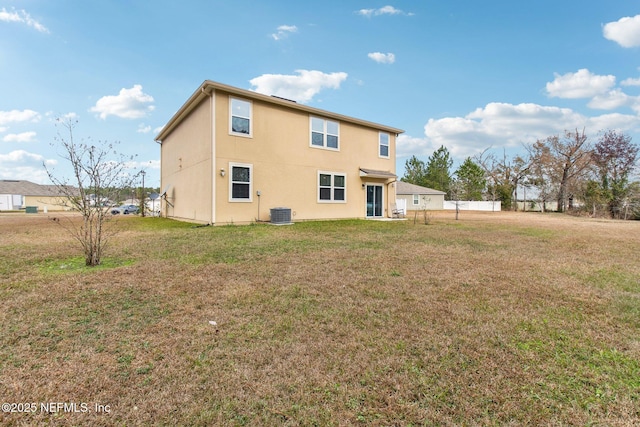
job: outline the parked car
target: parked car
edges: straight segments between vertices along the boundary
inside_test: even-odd
[[[111,209],[111,214],[115,215],[118,214],[138,214],[139,212],[139,207],[135,205],[131,204],[125,204],[118,207],[115,207]]]

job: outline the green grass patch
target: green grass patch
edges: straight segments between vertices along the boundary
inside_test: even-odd
[[[532,227],[521,227],[514,230],[516,235],[537,238],[535,239],[550,240],[561,238],[561,234],[565,234],[555,230],[551,230]]]
[[[118,218],[123,227],[130,230],[147,231],[151,232],[156,231],[161,231],[187,229],[201,227],[202,225],[193,223],[175,220],[162,217],[142,217],[138,215],[132,217],[122,218]]]
[[[640,361],[622,352],[576,334],[576,330],[565,330],[553,325],[554,320],[523,322],[518,326],[513,343],[521,359],[522,369],[533,370],[541,374],[538,381],[524,386],[523,390],[528,396],[526,400],[541,400],[552,402],[548,409],[558,411],[567,406],[578,406],[587,411],[604,411],[620,396],[624,396],[633,402],[640,402]]]
[[[610,311],[613,315],[634,328],[640,330],[640,295],[626,295],[624,296],[620,295],[615,298],[614,303]]]
[[[602,289],[615,289],[621,291],[632,293],[640,294],[640,277],[636,274],[622,270],[622,268],[618,268],[604,267],[596,270],[585,278],[585,282]]]
[[[100,264],[97,266],[86,266],[84,257],[76,256],[64,259],[56,259],[46,260],[38,264],[40,271],[46,273],[63,273],[72,272],[74,273],[96,271],[133,265],[136,261],[132,259],[125,259],[114,257],[103,257]]]

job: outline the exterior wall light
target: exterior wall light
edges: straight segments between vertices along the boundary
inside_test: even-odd
[[[220,174],[223,178],[224,177],[226,173],[224,168],[221,168],[220,170]]]

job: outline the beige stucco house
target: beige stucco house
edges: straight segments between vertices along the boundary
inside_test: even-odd
[[[19,210],[31,208],[39,212],[58,211],[66,211],[72,209],[71,204],[68,199],[60,192],[59,188],[54,185],[43,185],[24,180],[0,180],[0,210]]]
[[[405,200],[406,211],[425,210],[442,210],[446,193],[441,191],[400,181],[396,183],[396,195],[397,200]]]
[[[395,183],[397,178],[395,170],[396,138],[403,130],[307,106],[288,100],[205,80],[155,137],[161,148],[162,216],[209,224],[237,224],[272,220],[271,213],[289,213],[292,221],[347,218],[379,218],[391,216],[391,206],[395,201]]]

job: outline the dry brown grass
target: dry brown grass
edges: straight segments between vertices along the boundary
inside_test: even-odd
[[[113,266],[93,270],[73,265],[77,250],[58,225],[42,216],[0,216],[0,395],[5,402],[87,402],[88,413],[0,414],[0,423],[10,425],[494,425],[632,425],[640,423],[640,223],[592,220],[556,215],[462,212],[458,222],[451,213],[435,213],[430,225],[395,222],[350,221],[302,223],[289,227],[258,226],[193,228],[157,219],[123,218],[124,231],[115,238],[110,253]],[[94,404],[109,405],[110,413],[95,414]]]

